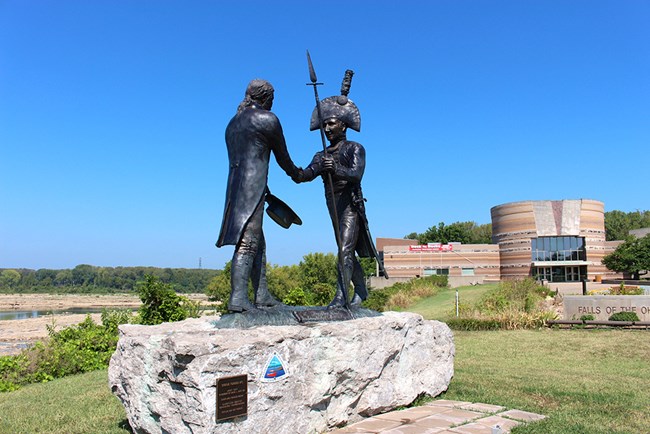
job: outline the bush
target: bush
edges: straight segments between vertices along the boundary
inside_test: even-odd
[[[501,325],[498,320],[492,319],[470,318],[464,318],[460,317],[458,318],[452,318],[446,321],[447,325],[454,330],[473,331],[496,330],[501,329]]]
[[[384,311],[387,302],[390,295],[389,292],[384,289],[380,290],[374,290],[370,291],[367,299],[363,302],[363,306],[370,309],[380,312]]]
[[[590,321],[595,319],[594,315],[590,314],[585,314],[587,315],[582,315],[579,319],[583,321]]]
[[[102,315],[102,324],[96,324],[89,314],[82,323],[58,330],[53,326],[47,326],[49,336],[46,341],[37,343],[32,347],[22,351],[19,355],[0,357],[0,392],[15,390],[24,384],[49,381],[64,376],[106,368],[115,349],[118,339],[118,325],[137,321],[143,324],[155,324],[165,321],[171,321],[200,316],[199,304],[175,293],[169,284],[164,284],[152,276],[146,276],[144,283],[140,285],[139,290],[143,304],[136,318],[129,309],[115,310],[103,310]]]
[[[535,280],[528,278],[528,279],[508,281],[501,282],[499,286],[493,290],[485,294],[478,303],[477,307],[482,313],[493,312],[500,312],[510,308],[531,312],[535,310],[539,304],[549,294],[549,290],[536,282]]]
[[[500,330],[537,329],[545,326],[547,320],[555,319],[557,315],[553,312],[541,311],[530,313],[513,310],[509,310],[490,316],[472,316],[453,318],[447,321],[450,328],[458,330]]]
[[[123,321],[128,322],[133,316],[120,311],[113,313],[106,311],[101,316],[107,319],[107,325],[96,324],[89,315],[79,324],[57,331],[54,326],[48,326],[49,339],[44,342],[39,342],[15,356],[0,357],[0,391],[12,391],[25,384],[39,382],[45,382],[68,375],[86,372],[107,367],[111,356],[115,350],[118,339],[117,326]]]
[[[612,314],[609,318],[610,321],[639,321],[639,319],[638,315],[634,312],[619,312]]]
[[[292,306],[303,306],[308,305],[308,298],[304,291],[301,287],[295,287],[289,291],[287,295],[283,298],[282,302],[287,305]]]
[[[104,309],[101,315],[101,320],[102,324],[109,332],[113,332],[117,334],[118,326],[122,324],[125,324],[137,322],[138,317],[135,317],[130,309],[114,309],[110,310]]]
[[[492,330],[496,328],[506,330],[539,328],[544,326],[547,320],[555,319],[557,315],[554,311],[546,310],[543,305],[543,301],[549,293],[549,289],[540,285],[531,278],[518,281],[504,281],[493,290],[486,293],[473,308],[466,305],[459,306],[460,317],[453,319],[448,323],[450,327],[462,330]]]
[[[157,277],[150,275],[146,275],[144,282],[140,282],[136,289],[143,303],[139,310],[140,323],[147,325],[154,325],[166,322],[180,321],[192,317],[198,317],[200,314],[200,303],[191,301],[187,297],[178,295],[172,288],[171,284],[165,284]]]
[[[609,295],[644,295],[644,290],[637,286],[627,286],[622,282],[617,286],[610,287],[609,291]]]

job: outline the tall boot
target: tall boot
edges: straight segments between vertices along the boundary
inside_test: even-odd
[[[251,278],[255,295],[255,305],[258,307],[266,307],[283,306],[285,305],[278,300],[269,292],[266,277],[266,267],[265,240],[262,234],[260,242],[260,246],[256,255],[253,264]]]
[[[357,261],[355,257],[353,272],[352,273],[352,282],[354,286],[354,295],[352,300],[350,304],[356,307],[360,306],[363,301],[367,299],[368,295],[368,292],[362,268],[358,260]]]
[[[231,276],[231,293],[228,305],[229,312],[239,312],[256,310],[255,306],[248,300],[248,282],[252,266],[252,258],[248,255],[237,252],[236,251],[232,261]]]
[[[339,264],[338,269],[337,290],[333,300],[326,308],[331,308],[346,307],[346,301],[345,296],[342,289],[344,284],[344,282],[348,289],[347,293],[349,294],[350,285],[349,284],[351,279],[352,271],[352,267],[350,263],[350,267],[345,263],[342,270]]]

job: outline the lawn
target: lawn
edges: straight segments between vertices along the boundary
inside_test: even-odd
[[[73,434],[126,434],[130,432],[124,409],[118,399],[111,394],[108,384],[107,369],[84,374],[72,376],[45,383],[26,386],[14,392],[0,393],[0,433],[24,434],[31,433]]]
[[[445,288],[440,290],[436,296],[425,298],[419,301],[405,310],[418,313],[427,319],[434,319],[443,321],[451,316],[455,314],[455,297],[456,289]],[[467,304],[473,304],[486,292],[497,287],[497,284],[487,284],[483,285],[458,287],[460,305]]]
[[[444,398],[495,404],[548,415],[546,420],[516,429],[514,433],[650,433],[650,333],[642,330],[544,330],[531,330],[479,332],[455,332],[456,353],[454,378]]]

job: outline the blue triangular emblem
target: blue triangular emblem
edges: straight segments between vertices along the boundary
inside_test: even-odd
[[[263,372],[262,381],[267,382],[272,382],[277,381],[286,377],[289,373],[286,365],[283,361],[279,354],[274,352],[266,364]]]

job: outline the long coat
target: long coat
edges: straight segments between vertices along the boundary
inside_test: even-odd
[[[270,154],[272,151],[281,168],[291,177],[298,172],[288,153],[281,125],[277,117],[271,112],[252,105],[237,113],[228,124],[225,135],[229,161],[229,171],[225,204],[221,229],[217,243],[217,247],[237,244],[247,223],[254,212],[264,199],[267,184]]]

